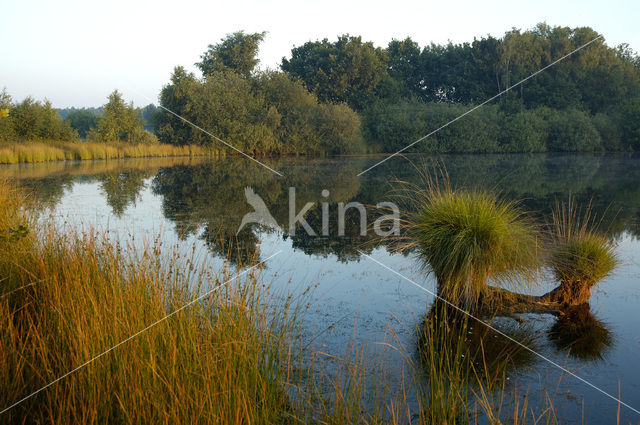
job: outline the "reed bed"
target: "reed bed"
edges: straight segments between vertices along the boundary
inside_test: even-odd
[[[29,142],[25,143],[8,143],[0,144],[0,164],[31,163],[37,163],[53,161],[78,160],[100,160],[153,157],[197,157],[208,156],[215,157],[225,155],[222,151],[211,149],[196,145],[186,145],[182,146],[163,144],[141,144],[78,142],[61,143],[57,142]]]
[[[292,409],[285,388],[292,349],[288,336],[295,321],[285,302],[278,307],[268,307],[263,298],[265,293],[256,270],[234,281],[165,321],[153,327],[48,388],[0,415],[0,423],[218,423],[223,424],[282,423]],[[61,234],[52,229],[36,230],[34,220],[24,213],[24,200],[18,192],[3,185],[0,192],[0,411],[182,306],[209,288],[222,284],[236,274],[235,270],[199,270],[191,259],[175,253],[168,259],[162,257],[160,248],[153,244],[142,251],[130,251],[96,234]]]

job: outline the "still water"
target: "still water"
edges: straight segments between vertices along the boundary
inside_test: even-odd
[[[325,353],[341,357],[349,344],[366,347],[371,353],[401,364],[400,356],[381,342],[401,343],[409,354],[415,353],[416,329],[434,299],[427,293],[360,254],[360,250],[433,292],[435,284],[413,256],[394,254],[370,232],[361,236],[357,211],[346,215],[345,236],[338,236],[336,203],[358,202],[370,206],[394,199],[394,180],[420,182],[419,169],[436,161],[447,170],[453,187],[481,187],[496,190],[505,198],[518,200],[540,220],[547,219],[556,202],[568,200],[571,195],[580,206],[591,203],[594,211],[602,218],[601,229],[616,239],[622,263],[616,273],[599,284],[592,295],[590,313],[580,319],[583,325],[578,335],[563,332],[563,324],[546,315],[527,315],[524,325],[507,318],[496,323],[503,331],[527,335],[531,348],[635,408],[640,408],[640,200],[640,156],[584,155],[489,155],[394,158],[360,177],[356,176],[381,158],[365,157],[323,159],[291,158],[268,160],[268,165],[284,174],[284,178],[239,157],[206,162],[175,159],[16,165],[0,167],[0,177],[12,178],[31,190],[45,215],[53,218],[60,227],[92,226],[118,234],[120,238],[159,239],[195,251],[217,262],[241,263],[258,250],[261,260],[280,252],[267,261],[263,277],[284,293],[297,295],[313,289],[304,299],[303,329],[310,344]],[[535,355],[526,355],[509,371],[512,389],[529,398],[529,406],[534,406],[544,397],[553,396],[557,416],[571,423],[615,423],[618,403]],[[244,197],[247,186],[260,196],[281,228],[288,229],[290,186],[296,189],[296,214],[307,201],[315,203],[306,215],[307,222],[320,235],[323,228],[321,202],[329,203],[329,235],[312,237],[300,229],[292,236],[260,225],[249,225],[236,235],[243,216],[253,210]],[[621,423],[640,423],[640,415],[621,406]],[[543,279],[532,292],[544,293],[555,284]]]

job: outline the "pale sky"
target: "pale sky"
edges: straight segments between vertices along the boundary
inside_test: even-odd
[[[382,48],[393,38],[402,39],[409,36],[420,44],[472,41],[474,37],[490,34],[499,37],[512,27],[528,29],[543,21],[551,25],[589,26],[604,35],[609,46],[627,43],[636,51],[640,51],[640,5],[639,1],[474,1],[325,1],[317,2],[285,1],[156,1],[0,0],[0,89],[5,86],[14,99],[21,100],[29,94],[37,99],[49,98],[55,107],[98,106],[106,102],[106,96],[116,87],[138,106],[157,101],[159,90],[167,83],[174,65],[184,65],[190,70],[208,44],[216,43],[227,34],[239,30],[250,32],[268,31],[260,53],[261,67],[277,68],[283,56],[288,56],[292,47],[310,40],[327,38],[334,41],[339,34],[360,35]]]

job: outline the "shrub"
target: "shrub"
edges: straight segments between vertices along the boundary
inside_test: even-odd
[[[500,142],[501,150],[505,152],[542,152],[546,150],[547,129],[547,125],[541,113],[536,110],[524,110],[524,111],[505,117],[504,122],[500,136]]]
[[[549,151],[564,151],[568,152],[589,151],[597,151],[602,149],[601,138],[596,128],[591,121],[590,117],[584,112],[574,109],[567,110],[557,110],[552,113],[549,120],[549,130],[547,144]]]
[[[623,149],[623,146],[620,129],[615,123],[614,119],[611,115],[603,113],[597,113],[592,117],[592,121],[597,130],[600,135],[603,149],[607,151],[618,151]]]

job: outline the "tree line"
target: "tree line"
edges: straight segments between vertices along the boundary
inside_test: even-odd
[[[196,64],[199,76],[178,65],[159,94],[160,109],[150,105],[141,110],[126,103],[116,91],[101,110],[67,110],[63,121],[54,118],[49,104],[26,100],[10,107],[14,138],[40,137],[49,129],[48,138],[67,138],[70,130],[77,131],[77,137],[98,140],[151,141],[155,139],[172,144],[220,144],[214,139],[166,110],[170,110],[243,151],[255,154],[332,154],[397,151],[511,86],[508,92],[412,147],[409,152],[494,152],[625,151],[640,150],[640,57],[626,45],[608,47],[598,33],[589,27],[552,27],[543,23],[525,31],[514,29],[497,38],[488,36],[464,43],[421,46],[410,38],[390,41],[384,49],[357,36],[341,35],[335,41],[317,40],[293,47],[289,58],[283,58],[278,70],[259,70],[258,51],[267,33],[233,33],[207,48]],[[17,123],[30,108],[42,110],[36,126]],[[565,59],[521,84],[513,85],[568,54]],[[6,138],[7,119],[0,118],[0,138]],[[569,53],[593,40],[597,39],[574,54]]]
[[[535,28],[524,31],[513,29],[500,38],[489,36],[458,44],[420,46],[410,38],[391,41],[386,48],[377,47],[357,36],[343,35],[335,40],[311,41],[293,48],[289,58],[283,58],[279,71],[257,69],[257,52],[266,33],[248,34],[237,32],[210,46],[197,65],[203,75],[197,76],[178,66],[159,96],[161,105],[208,129],[215,134],[250,152],[310,153],[393,152],[407,145],[601,35],[590,28],[553,27],[540,23]],[[601,38],[575,53],[414,147],[413,152],[532,152],[555,151],[615,151],[640,149],[640,58],[626,45],[608,47]],[[168,143],[215,142],[170,114],[161,111],[155,128],[159,139]]]
[[[147,126],[145,117],[149,118],[156,109],[152,104],[142,109],[135,108],[132,102],[127,103],[120,92],[116,90],[108,96],[108,102],[100,108],[71,108],[64,110],[54,109],[48,100],[38,101],[29,96],[20,102],[14,102],[5,87],[0,93],[0,142],[63,141],[65,142],[83,140],[102,142],[157,143],[157,139]]]

